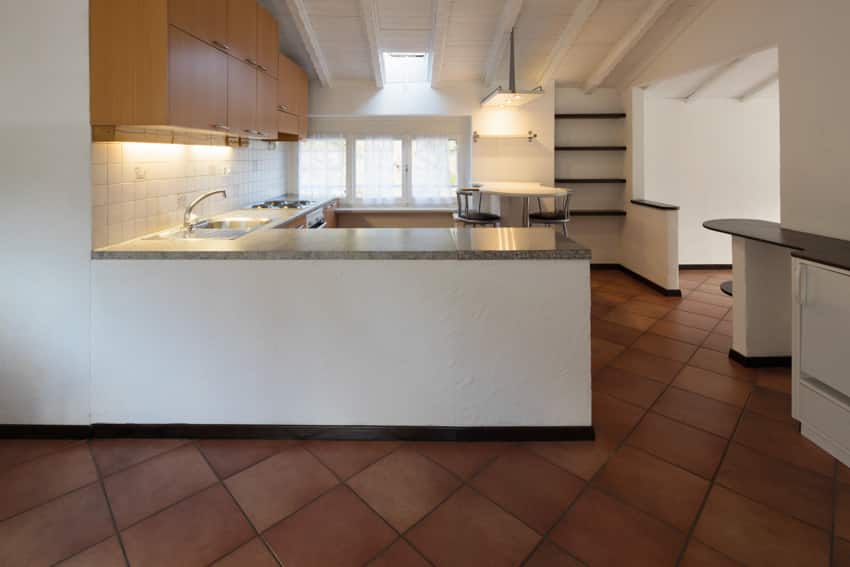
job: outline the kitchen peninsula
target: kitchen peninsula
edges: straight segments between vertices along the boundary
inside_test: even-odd
[[[184,424],[221,426],[248,425],[265,435],[321,434],[332,437],[403,438],[458,439],[591,439],[589,250],[547,228],[286,230],[270,225],[233,240],[138,239],[92,252],[92,422],[96,424]],[[268,215],[268,211],[244,210],[239,214]],[[171,427],[173,434],[186,434],[186,428]]]

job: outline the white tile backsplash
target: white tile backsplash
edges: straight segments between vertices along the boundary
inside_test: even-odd
[[[94,249],[114,244],[179,224],[186,205],[202,192],[224,188],[228,193],[227,199],[217,195],[201,203],[194,211],[198,216],[208,216],[234,209],[286,193],[284,143],[251,142],[250,147],[204,146],[119,142],[98,142],[92,144],[92,240]]]

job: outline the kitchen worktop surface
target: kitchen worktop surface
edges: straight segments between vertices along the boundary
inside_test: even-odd
[[[93,251],[92,258],[96,260],[125,259],[246,259],[250,260],[275,259],[431,259],[591,259],[590,249],[547,228],[487,228],[465,229],[441,228],[373,228],[301,230],[295,229],[264,228],[233,240],[191,239],[170,239],[148,240],[141,238]]]

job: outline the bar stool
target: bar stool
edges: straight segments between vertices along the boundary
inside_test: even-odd
[[[453,215],[453,218],[456,223],[475,226],[484,226],[491,225],[498,228],[501,219],[499,215],[481,211],[482,202],[482,198],[479,190],[474,188],[459,189],[456,193],[458,209]],[[472,196],[473,204],[475,195],[478,195],[478,202],[477,207],[470,208],[470,199]]]
[[[530,225],[539,224],[544,224],[548,226],[560,224],[562,228],[564,236],[568,236],[567,224],[571,221],[570,212],[570,203],[573,192],[567,192],[564,196],[554,196],[554,211],[544,211],[542,205],[541,198],[537,197],[538,208],[538,212],[530,213],[528,217]]]

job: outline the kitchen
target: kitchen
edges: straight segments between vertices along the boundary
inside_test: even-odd
[[[4,0],[0,50],[18,55],[4,60],[2,165],[4,278],[0,278],[0,565],[454,565],[685,564],[702,561],[838,564],[848,552],[846,463],[812,443],[792,418],[792,369],[748,367],[729,356],[746,289],[729,299],[719,287],[733,276],[728,263],[680,269],[678,205],[648,201],[655,185],[644,174],[646,92],[658,81],[775,45],[825,41],[826,32],[801,41],[789,25],[777,40],[774,25],[803,18],[792,4],[758,13],[732,1],[512,0]],[[783,54],[783,121],[801,111],[793,102],[795,59]],[[804,31],[836,27],[837,0],[812,10]],[[749,22],[720,45],[705,39],[731,22]]]

